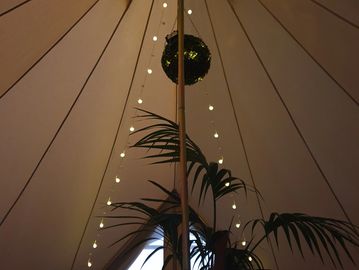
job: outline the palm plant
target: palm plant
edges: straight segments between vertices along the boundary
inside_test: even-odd
[[[229,237],[231,226],[225,231],[216,231],[217,202],[221,198],[233,192],[259,192],[243,180],[233,176],[229,169],[219,169],[219,165],[215,162],[208,162],[200,148],[187,135],[186,140],[187,162],[187,174],[192,181],[192,195],[195,187],[199,185],[198,205],[203,202],[209,191],[212,195],[213,209],[213,220],[212,227],[208,226],[192,208],[189,209],[190,231],[194,238],[190,243],[190,255],[199,266],[200,270],[229,270],[264,269],[262,262],[256,255],[255,251],[262,241],[273,236],[279,247],[278,233],[283,231],[291,250],[294,242],[303,256],[303,244],[307,245],[314,255],[318,255],[324,264],[323,254],[324,250],[334,266],[343,266],[338,252],[341,248],[354,264],[354,261],[346,245],[359,246],[359,237],[356,230],[356,226],[345,221],[329,218],[310,216],[300,213],[272,213],[268,220],[262,219],[256,219],[248,222],[243,229],[250,229],[252,237],[248,244],[243,248],[239,247],[236,243],[232,244]],[[137,214],[128,216],[113,216],[109,218],[124,219],[131,219],[126,222],[117,224],[111,227],[130,225],[142,225],[141,229],[129,233],[114,243],[125,240],[134,235],[146,231],[152,231],[159,228],[158,235],[164,239],[164,245],[154,250],[148,257],[145,262],[154,254],[165,247],[170,250],[170,254],[164,259],[163,270],[172,259],[181,264],[182,242],[178,228],[181,223],[181,215],[178,210],[180,205],[180,198],[175,191],[170,191],[153,181],[149,181],[167,195],[168,199],[144,198],[139,202],[124,202],[112,203],[113,211],[120,209],[127,209]],[[142,114],[138,118],[149,120],[155,120],[156,124],[148,125],[135,133],[149,132],[131,147],[160,150],[154,154],[147,154],[144,158],[153,159],[152,164],[172,163],[179,161],[178,125],[174,122],[151,112],[140,110]],[[162,207],[158,210],[147,205],[152,202],[162,203]],[[263,235],[258,238],[254,237],[257,227],[262,227]],[[133,247],[140,245],[153,238],[149,237],[137,242]]]

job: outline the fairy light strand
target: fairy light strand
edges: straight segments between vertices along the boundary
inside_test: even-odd
[[[164,11],[168,6],[167,2],[163,2],[162,8],[159,22],[156,28],[156,33],[152,37],[152,46],[148,63],[147,68],[147,72],[144,72],[144,79],[139,92],[140,92],[136,101],[140,105],[144,103],[143,94],[145,86],[148,76],[153,75],[153,70],[151,67],[154,54],[155,47],[158,43],[159,34],[159,30],[163,22]],[[120,176],[120,171],[123,166],[122,165],[125,159],[126,155],[126,149],[129,143],[129,135],[136,130],[134,123],[130,123],[130,126],[128,127],[128,131],[126,139],[126,145],[123,149],[119,155],[119,165],[116,171],[117,171],[116,175],[114,178],[114,182],[112,182],[112,185],[119,184],[121,181]],[[89,257],[87,263],[87,267],[90,268],[93,266],[93,258],[92,253],[89,253]],[[98,248],[98,240],[96,239],[92,241],[91,247],[94,250]],[[102,230],[105,226],[103,217],[97,227]],[[106,200],[106,204],[109,208],[112,204],[111,196],[109,196],[107,202]],[[100,237],[98,233],[97,238]],[[132,116],[131,119],[135,119]],[[134,112],[137,114],[137,111]]]

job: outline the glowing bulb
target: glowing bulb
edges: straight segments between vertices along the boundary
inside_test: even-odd
[[[157,41],[158,37],[157,39],[157,36],[153,36],[153,41]]]
[[[209,105],[208,109],[211,111],[215,110],[214,109],[214,106],[210,105]]]
[[[115,179],[116,184],[117,183],[120,183],[121,180],[120,179],[117,175]]]
[[[132,125],[129,130],[131,131],[129,132],[133,132],[135,129]]]
[[[164,9],[165,8],[168,6],[166,2],[164,2],[163,5]]]
[[[214,134],[214,138],[219,138],[219,134],[217,132]]]
[[[186,12],[190,15],[192,14],[192,10],[190,9]]]
[[[109,207],[112,203],[110,197],[107,202],[107,204]]]
[[[219,164],[223,164],[223,160],[224,162],[223,158],[220,158],[218,161]],[[226,184],[227,184],[227,183],[226,182]]]
[[[247,244],[245,240],[244,240],[241,242],[242,246],[246,246],[246,244]]]
[[[233,209],[235,210],[236,209],[236,205],[237,204],[233,203],[232,208]]]
[[[91,263],[90,258],[87,263],[87,265],[89,268],[92,267],[92,261]]]
[[[150,74],[152,74],[152,69],[147,69],[147,73]]]
[[[144,101],[140,98],[137,100],[138,104],[142,104],[143,102]]]
[[[248,259],[250,261],[252,261],[253,260],[251,256],[249,256]]]
[[[103,228],[104,226],[103,219],[102,219],[99,225],[100,228]]]
[[[239,223],[237,223],[235,224],[236,228],[240,228],[241,224]]]
[[[96,240],[95,240],[93,244],[93,248],[96,249],[98,246]]]
[[[229,187],[230,183],[228,182],[226,182],[225,185],[227,187]]]
[[[124,158],[125,156],[125,152],[122,152],[120,155],[121,158]]]

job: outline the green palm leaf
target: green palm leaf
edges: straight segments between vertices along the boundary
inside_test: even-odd
[[[192,184],[192,192],[194,189],[200,177],[201,179],[199,202],[203,201],[206,195],[210,188],[215,201],[227,194],[242,189],[247,193],[246,185],[244,181],[232,176],[230,171],[225,169],[218,170],[219,164],[214,162],[208,163],[199,146],[186,135],[186,149],[188,166],[187,173],[189,175],[193,169],[195,171]],[[156,120],[155,124],[149,125],[134,132],[137,133],[146,131],[151,133],[146,135],[134,144],[132,147],[151,149],[155,149],[159,150],[159,153],[153,154],[148,154],[143,158],[157,159],[152,164],[170,163],[179,161],[179,150],[178,129],[178,125],[174,122],[156,114],[143,110],[137,109],[143,113],[139,118],[149,120]]]
[[[263,227],[265,234],[254,246],[251,250],[253,251],[263,239],[268,238],[272,233],[276,241],[278,247],[279,247],[278,238],[278,231],[282,230],[292,251],[293,249],[293,241],[303,256],[302,246],[304,242],[314,255],[318,254],[324,264],[322,253],[323,249],[330,259],[333,265],[336,267],[338,262],[341,267],[343,267],[339,252],[339,246],[353,263],[355,263],[347,247],[347,243],[359,247],[359,237],[353,225],[345,221],[329,218],[311,216],[300,213],[285,213],[281,214],[277,213],[272,213],[267,221],[262,219],[253,220],[246,224],[246,226],[252,223],[252,235],[257,225],[261,225]]]

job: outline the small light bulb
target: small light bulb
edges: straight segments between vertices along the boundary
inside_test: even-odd
[[[227,187],[229,187],[230,183],[228,182],[226,182],[225,185]]]
[[[92,261],[91,263],[90,258],[87,263],[87,265],[89,268],[92,267]]]
[[[157,39],[157,36],[153,36],[153,41],[157,41],[158,37]]]
[[[186,12],[190,15],[192,14],[192,10],[190,9]]]
[[[107,202],[107,204],[109,207],[112,203],[110,197]]]
[[[214,134],[214,138],[219,138],[219,134],[217,132]]]
[[[164,2],[163,5],[164,9],[165,8],[168,6],[166,2]]]
[[[247,244],[245,240],[244,240],[241,242],[242,246],[246,246],[246,244]]]
[[[150,74],[152,74],[152,69],[147,69],[147,73]]]
[[[143,102],[144,101],[140,98],[137,100],[138,104],[142,104]]]
[[[129,130],[131,131],[129,132],[133,132],[135,129],[132,125]]]
[[[120,155],[121,158],[124,158],[125,156],[125,152],[122,152]]]
[[[209,105],[208,109],[211,111],[215,110],[214,109],[214,106],[210,105]]]
[[[120,183],[121,180],[120,179],[117,175],[115,179],[116,184],[117,183]]]
[[[220,158],[218,161],[219,164],[223,164],[223,160],[224,162],[223,158]]]
[[[102,219],[99,225],[100,228],[103,228],[104,226],[103,219]]]
[[[253,260],[251,256],[249,256],[248,259],[250,261],[252,261]]]
[[[232,209],[236,209],[236,204],[234,203],[233,202]]]
[[[237,223],[235,224],[236,228],[240,228],[241,224],[239,223]]]
[[[93,244],[93,248],[96,249],[98,246],[96,240],[95,240]]]

